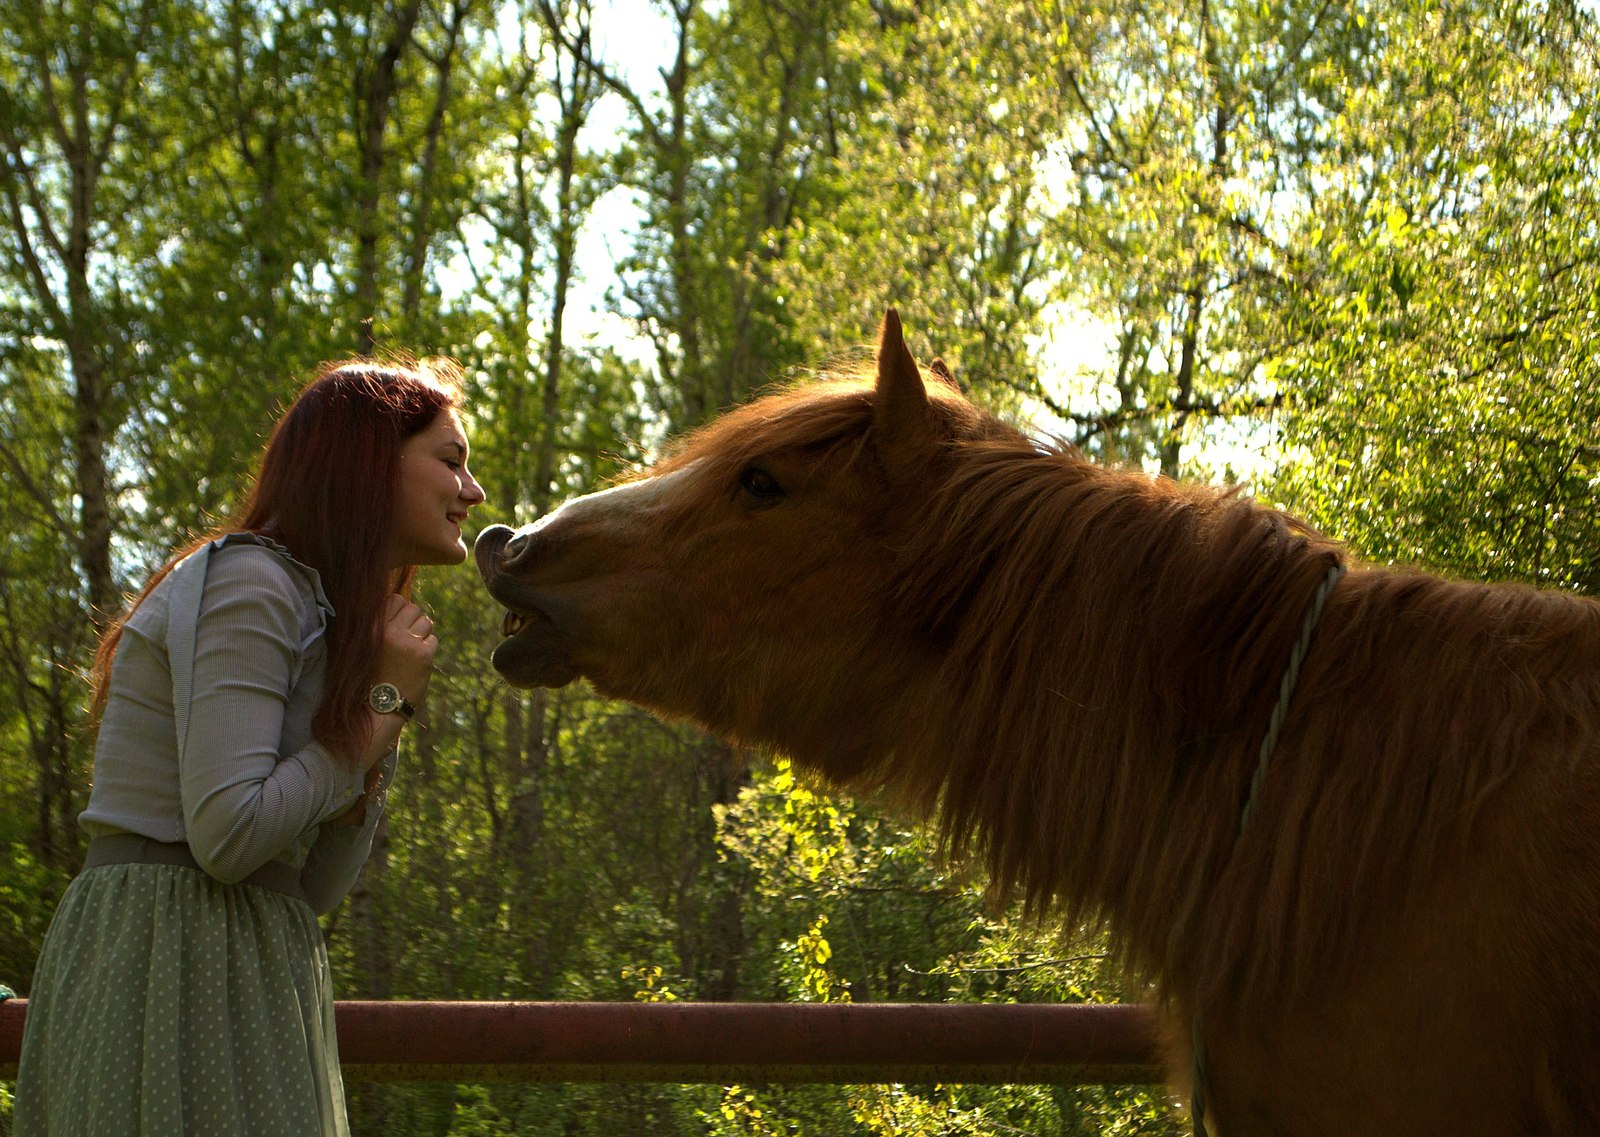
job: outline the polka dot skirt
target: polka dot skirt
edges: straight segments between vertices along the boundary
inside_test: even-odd
[[[348,1137],[328,966],[320,928],[309,906],[255,885],[224,885],[197,869],[129,863],[88,869],[71,884],[51,924],[31,990],[15,1100],[14,1137],[286,1137]]]

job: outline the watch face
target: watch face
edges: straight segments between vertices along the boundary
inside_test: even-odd
[[[401,702],[401,698],[398,690],[393,684],[385,683],[379,683],[372,688],[369,697],[369,702],[373,709],[381,713],[391,713],[399,709]]]

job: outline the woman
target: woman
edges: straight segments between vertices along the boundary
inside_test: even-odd
[[[275,428],[239,521],[182,551],[157,572],[126,616],[107,632],[96,659],[94,711],[99,720],[91,797],[79,821],[92,837],[85,869],[68,888],[46,937],[31,994],[17,1087],[14,1130],[20,1136],[347,1134],[326,953],[316,918],[342,901],[369,852],[403,727],[428,688],[436,644],[430,620],[408,597],[417,565],[463,562],[462,520],[485,495],[470,473],[454,372],[349,362],[327,368],[303,391]]]

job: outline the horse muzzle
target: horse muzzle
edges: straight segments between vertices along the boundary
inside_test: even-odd
[[[481,532],[474,545],[474,563],[490,594],[506,608],[499,629],[502,639],[491,656],[495,669],[511,684],[518,687],[561,687],[577,677],[564,639],[515,574],[516,561],[525,538],[505,525],[493,525]]]

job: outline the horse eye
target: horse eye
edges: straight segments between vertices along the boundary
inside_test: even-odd
[[[783,488],[771,474],[759,467],[751,466],[743,471],[739,479],[740,488],[760,502],[770,502],[785,495]]]

